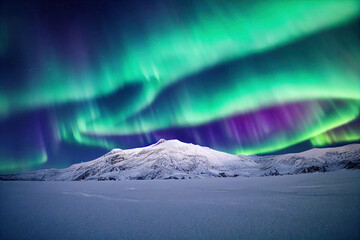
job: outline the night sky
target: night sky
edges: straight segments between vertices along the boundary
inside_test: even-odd
[[[91,160],[115,148],[125,149],[149,145],[161,139],[177,139],[234,154],[267,154],[300,151],[315,147],[335,146],[360,141],[360,0],[354,0],[244,1],[204,0],[198,1],[176,0],[161,1],[147,0],[115,1],[29,1],[5,0],[0,3],[0,173],[12,173],[45,168],[62,168],[78,162]]]

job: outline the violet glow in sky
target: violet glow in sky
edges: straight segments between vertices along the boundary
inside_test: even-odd
[[[173,138],[236,154],[265,154],[277,151],[297,151],[316,146],[327,146],[360,141],[360,34],[359,29],[360,3],[354,0],[294,1],[184,1],[56,1],[33,1],[4,1],[0,10],[0,173],[8,173],[48,167],[65,167],[72,163],[90,160],[114,148],[130,148],[148,145],[162,138]]]

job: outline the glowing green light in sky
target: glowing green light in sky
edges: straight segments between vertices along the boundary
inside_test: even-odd
[[[0,10],[0,172],[23,169],[43,163],[61,152],[60,148],[67,144],[73,147],[129,148],[152,143],[163,135],[175,132],[175,136],[190,137],[196,145],[206,141],[208,147],[239,154],[254,154],[275,151],[309,140],[314,147],[360,140],[360,131],[358,125],[360,102],[360,36],[359,32],[360,0],[310,0],[228,1],[220,0],[180,1],[155,1],[148,9],[131,2],[125,4],[116,2],[110,7],[106,4],[84,6],[84,12],[77,12],[77,4],[56,6],[61,15],[49,4],[29,6],[25,2],[18,6],[9,0]],[[215,140],[218,135],[228,137],[226,144],[220,144]],[[272,116],[270,111],[278,113],[280,117]],[[18,142],[25,151],[18,151]],[[99,10],[102,14],[94,14],[94,9]],[[283,129],[280,123],[288,123]]]
[[[71,101],[77,101],[107,95],[133,82],[149,83],[146,98],[140,101],[133,103],[135,111],[151,102],[159,91],[164,87],[180,78],[184,77],[219,63],[251,54],[262,52],[307,36],[320,30],[331,28],[355,18],[359,15],[360,7],[359,1],[351,0],[327,0],[325,1],[260,1],[256,2],[216,1],[194,2],[192,7],[183,12],[168,13],[159,10],[161,14],[155,15],[150,19],[145,19],[148,23],[143,31],[132,29],[131,25],[123,27],[127,32],[112,32],[114,46],[106,61],[93,61],[100,64],[94,64],[89,59],[89,49],[79,43],[77,52],[81,57],[71,59],[76,63],[65,62],[57,53],[55,49],[47,46],[39,56],[42,64],[39,71],[31,76],[31,84],[14,92],[8,91],[6,97],[9,100],[2,102],[0,115],[4,115],[9,108],[13,112],[18,110],[43,106]],[[177,13],[182,19],[174,17]],[[134,36],[129,33],[136,31]],[[82,67],[77,67],[80,61]],[[124,113],[125,118],[130,113]],[[116,45],[122,46],[117,49]]]
[[[35,154],[31,154],[35,156],[30,156],[29,155],[27,159],[21,159],[24,161],[19,161],[19,159],[12,159],[10,155],[10,157],[6,157],[2,156],[2,158],[6,159],[6,161],[1,160],[0,169],[0,173],[8,173],[22,171],[27,171],[35,166],[43,164],[47,162],[47,156],[46,152],[42,152],[34,155]]]
[[[290,102],[321,99],[346,99],[360,100],[360,68],[355,63],[360,63],[360,47],[355,33],[347,33],[346,29],[333,32],[342,36],[347,35],[340,45],[337,37],[329,38],[330,34],[309,39],[272,52],[235,62],[222,68],[218,68],[216,72],[206,72],[163,90],[162,94],[145,110],[124,121],[111,111],[107,115],[105,111],[98,119],[89,121],[79,116],[79,128],[82,133],[90,132],[101,134],[131,134],[151,131],[176,126],[188,126],[197,125],[236,114],[263,108],[263,107]]]
[[[310,140],[314,147],[315,146],[325,146],[330,144],[345,143],[351,142],[360,141],[360,127],[358,123],[356,123],[349,126],[348,125],[327,131],[315,136],[312,138]]]

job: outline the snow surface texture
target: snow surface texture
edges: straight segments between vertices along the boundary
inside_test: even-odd
[[[155,239],[210,239],[232,240],[237,239],[360,239],[360,171],[348,170],[339,170],[334,172],[303,174],[288,176],[240,178],[213,178],[177,181],[173,180],[133,181],[112,181],[100,182],[96,181],[66,182],[0,182],[0,239],[35,239],[39,240],[76,239],[106,239],[110,240]]]
[[[299,153],[267,156],[255,156],[233,155],[218,151],[205,147],[181,142],[177,140],[167,140],[162,140],[147,147],[131,149],[127,150],[115,149],[101,157],[92,161],[72,165],[68,168],[64,169],[46,169],[28,173],[5,175],[0,176],[0,180],[22,180],[45,181],[69,181],[92,180],[128,180],[135,179],[139,180],[152,179],[187,179],[215,177],[260,176],[332,171],[344,168],[360,168],[360,144],[353,144],[341,147],[318,149],[314,149]]]
[[[279,155],[265,156],[258,156],[255,161],[261,165],[260,170],[260,175],[275,175],[294,174],[316,172],[323,172],[332,171],[344,168],[347,169],[360,169],[360,144],[350,144],[342,147],[326,148],[316,148],[299,153],[295,153]]]

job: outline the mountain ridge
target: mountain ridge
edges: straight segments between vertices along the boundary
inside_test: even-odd
[[[217,177],[235,177],[240,176],[244,177],[278,175],[333,171],[344,168],[360,168],[360,144],[353,144],[331,148],[315,148],[303,152],[264,156],[246,155],[234,155],[189,143],[184,143],[176,139],[168,140],[161,139],[157,143],[144,147],[124,150],[116,148],[96,159],[86,162],[74,164],[67,168],[61,169],[45,169],[32,172],[18,174],[0,175],[0,180],[47,181],[116,180],[127,180],[174,179],[187,179]]]

